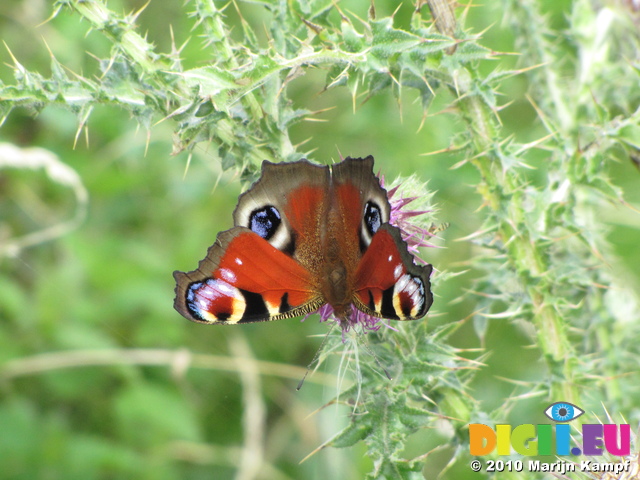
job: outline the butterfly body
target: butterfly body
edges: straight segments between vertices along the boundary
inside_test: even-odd
[[[275,164],[264,161],[261,177],[248,191],[241,195],[233,215],[235,227],[221,233],[195,271],[173,273],[177,283],[174,307],[189,320],[205,323],[234,324],[293,317],[311,312],[328,303],[333,308],[335,316],[346,326],[353,306],[371,316],[405,320],[423,317],[432,302],[429,279],[432,267],[415,265],[397,228],[388,223],[391,209],[385,191],[373,173],[373,157],[362,159],[349,158],[331,167],[314,165],[306,161]]]

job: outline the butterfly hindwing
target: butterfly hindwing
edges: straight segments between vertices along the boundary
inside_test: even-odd
[[[400,320],[411,320],[423,317],[431,306],[433,299],[430,289],[430,275],[432,271],[432,265],[416,265],[407,248],[407,244],[402,240],[399,229],[389,224],[383,224],[373,236],[371,242],[360,261],[355,277],[355,286],[354,303],[358,309],[368,314],[379,317]]]
[[[190,320],[203,323],[232,324],[273,320],[301,315],[317,309],[322,302],[317,297],[317,291],[307,270],[291,257],[276,248],[258,234],[245,227],[235,227],[219,234],[216,241],[196,270],[189,272],[173,272],[177,283],[174,306],[181,314]]]

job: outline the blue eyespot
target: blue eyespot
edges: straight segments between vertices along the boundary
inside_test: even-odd
[[[254,211],[250,214],[249,225],[250,229],[266,240],[269,240],[276,232],[281,222],[281,217],[277,209],[272,206],[268,205],[260,209]]]
[[[364,222],[368,232],[372,236],[377,232],[382,224],[382,215],[380,207],[370,200],[365,206],[364,213]]]
[[[577,418],[582,415],[584,411],[574,405],[567,402],[557,402],[550,405],[544,412],[547,417],[554,421],[559,422],[568,422],[573,420]]]

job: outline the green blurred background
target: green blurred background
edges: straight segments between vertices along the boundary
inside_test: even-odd
[[[62,108],[47,108],[35,117],[26,111],[14,110],[0,130],[0,141],[47,148],[78,173],[89,194],[88,211],[80,226],[62,237],[0,258],[0,361],[5,367],[0,393],[0,478],[22,479],[167,478],[235,478],[252,434],[265,436],[262,479],[360,479],[370,468],[363,446],[343,451],[324,449],[299,466],[298,462],[347,423],[348,409],[316,410],[336,395],[335,381],[320,374],[310,377],[301,392],[294,389],[328,327],[312,319],[301,324],[297,319],[232,328],[209,327],[188,323],[173,310],[173,269],[192,270],[220,231],[231,227],[231,215],[241,188],[238,178],[209,160],[205,143],[198,147],[185,174],[187,154],[171,155],[173,123],[166,119],[144,132],[125,112],[107,104],[95,110],[75,146],[77,117]],[[294,144],[308,140],[302,150],[315,150],[312,159],[326,164],[345,156],[375,155],[377,168],[388,178],[416,173],[435,193],[438,221],[451,224],[440,236],[439,247],[422,255],[440,271],[465,272],[440,284],[428,323],[435,326],[467,318],[475,311],[474,298],[466,293],[479,274],[469,263],[478,253],[470,242],[456,240],[471,234],[481,225],[480,197],[474,189],[479,173],[469,165],[451,170],[461,158],[452,153],[422,155],[446,148],[463,125],[445,111],[453,98],[440,90],[421,131],[422,110],[415,94],[405,92],[400,106],[388,93],[371,98],[353,112],[351,94],[344,88],[322,93],[326,73],[313,71],[290,84],[289,95],[298,106],[312,110],[333,108],[319,116],[324,122],[302,122],[290,131]],[[65,67],[89,77],[98,73],[96,57],[108,57],[110,44],[69,12],[43,24],[52,12],[48,2],[11,0],[0,3],[0,38],[27,69],[49,75],[49,49]],[[493,320],[483,345],[468,322],[450,339],[460,348],[486,348],[491,354],[473,384],[473,394],[487,411],[500,407],[515,387],[497,378],[538,379],[542,374],[539,354],[524,330],[505,320]],[[76,206],[72,192],[50,180],[42,170],[0,169],[0,241],[73,218]],[[182,54],[185,68],[207,64],[207,54],[181,0],[151,1],[136,22],[161,52],[171,50],[170,24],[178,46],[190,38]],[[613,254],[608,257],[612,271],[640,291],[639,216],[623,206],[610,205],[607,213]],[[546,135],[525,95],[528,85],[522,76],[504,82],[502,104],[513,102],[500,114],[506,131],[523,143]],[[477,32],[485,30],[482,44],[496,51],[513,52],[513,38],[492,1],[469,9],[466,26]],[[406,452],[414,457],[443,444],[428,460],[427,475],[437,475],[452,455],[444,432],[428,431],[416,435]],[[630,161],[611,164],[610,175],[632,205],[640,205],[639,171]],[[543,2],[551,25],[564,24],[570,1]],[[270,21],[261,6],[242,3],[243,16],[255,26]],[[1,50],[0,81],[13,84],[10,53]],[[516,66],[516,56],[506,56],[482,66],[488,71]],[[114,11],[137,11],[144,1],[108,1]],[[367,2],[341,2],[341,7],[366,18]],[[143,356],[96,356],[116,349],[145,349]],[[236,369],[239,363],[266,370],[266,375],[243,377]],[[448,472],[444,478],[480,478],[462,465]],[[403,4],[396,16],[396,26],[406,25],[413,7]],[[389,14],[398,7],[393,1],[375,2],[380,16]],[[531,181],[544,177],[544,155],[539,153]],[[234,6],[227,7],[228,23],[238,23]],[[320,371],[333,377],[336,365],[330,363]],[[206,355],[198,361],[186,352]],[[71,360],[64,352],[77,351]],[[285,365],[301,367],[290,372]]]

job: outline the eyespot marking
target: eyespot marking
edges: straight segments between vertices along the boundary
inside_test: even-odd
[[[213,323],[217,322],[234,323],[241,319],[246,306],[246,302],[240,291],[222,279],[210,278],[204,281],[194,282],[187,287],[185,300],[186,307],[189,312],[195,319]]]
[[[363,218],[364,224],[370,236],[373,236],[379,229],[382,224],[382,215],[380,207],[372,201],[368,201],[364,208],[364,213]]]
[[[371,242],[374,235],[377,233],[384,223],[389,221],[389,210],[388,205],[381,204],[380,202],[386,202],[386,197],[380,196],[381,197],[367,200],[363,208],[362,217],[360,228],[360,247],[363,252],[367,249]]]
[[[249,228],[260,236],[266,240],[270,240],[277,231],[282,221],[279,211],[273,205],[267,205],[259,209],[252,211],[249,218]]]

